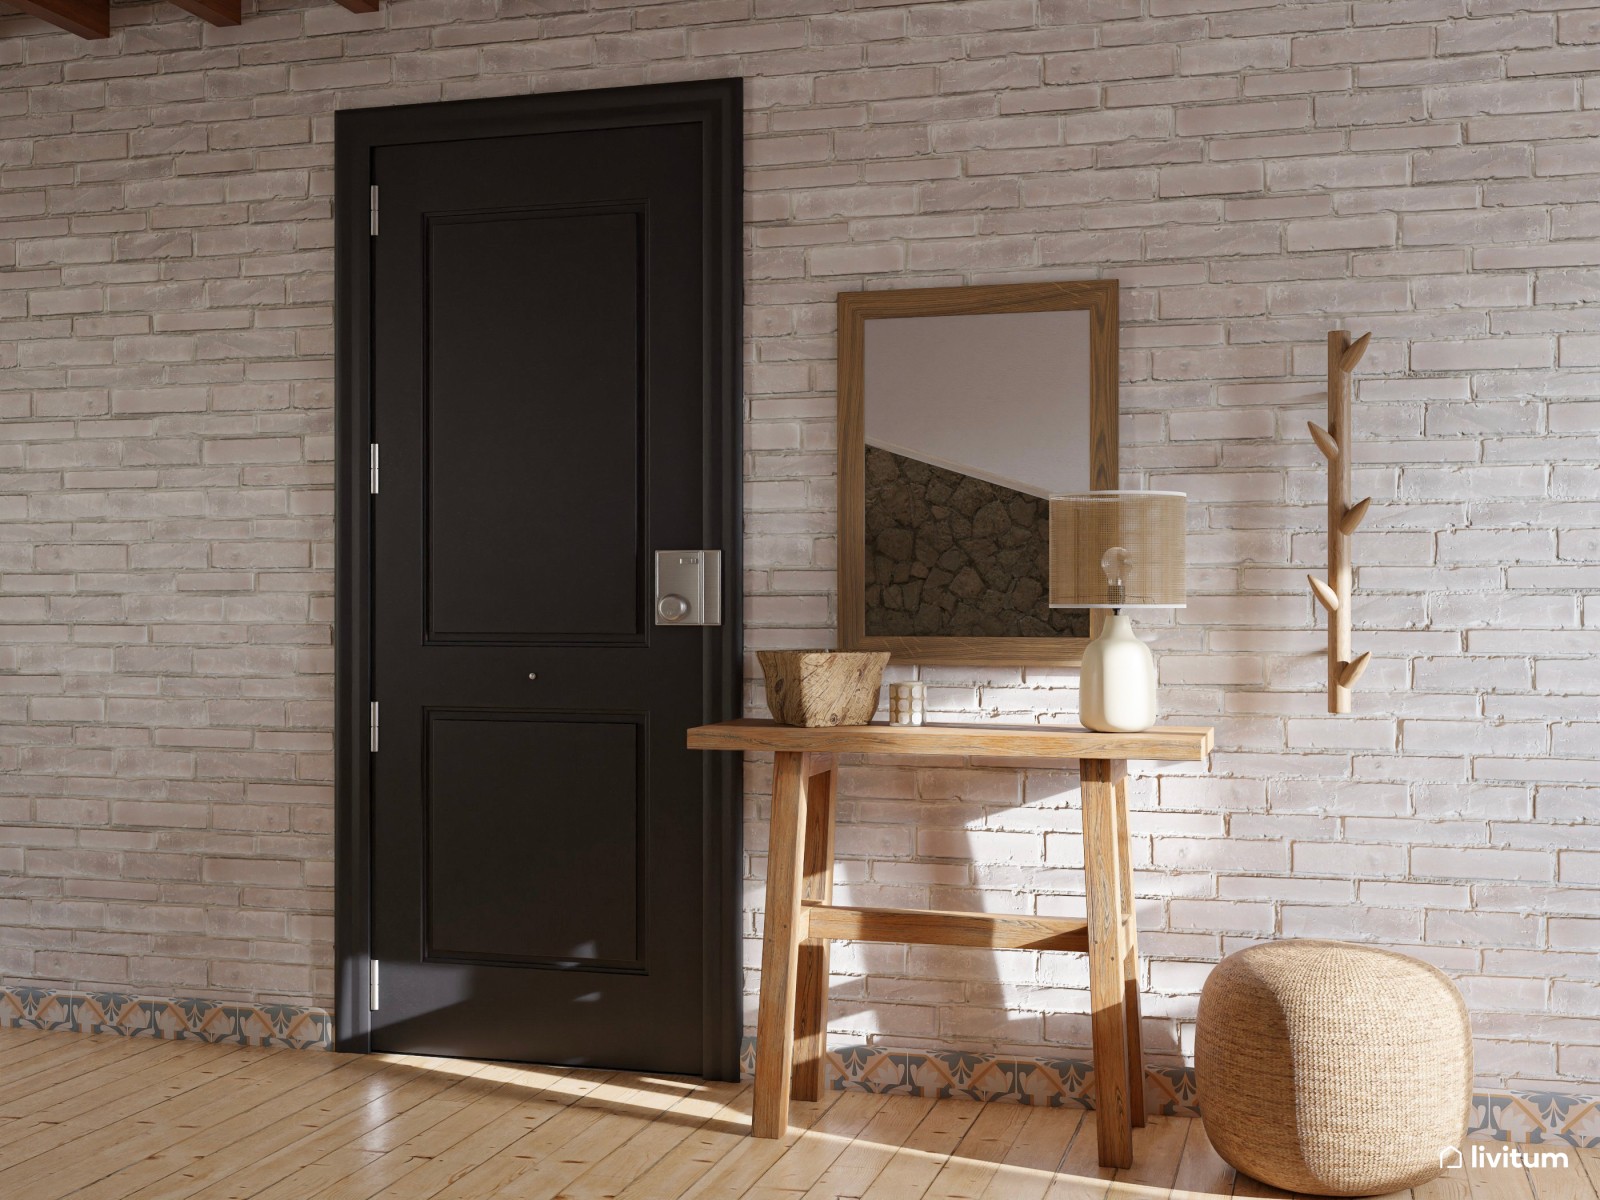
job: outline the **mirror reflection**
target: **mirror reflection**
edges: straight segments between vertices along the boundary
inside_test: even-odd
[[[1049,495],[1087,491],[1091,486],[1091,320],[1089,311],[1079,309],[870,319],[864,322],[862,378],[864,408],[865,634],[870,637],[1086,637],[1089,612],[1048,607]]]

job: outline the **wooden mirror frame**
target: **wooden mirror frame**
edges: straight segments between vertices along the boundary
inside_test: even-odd
[[[872,319],[1082,310],[1090,313],[1090,488],[1111,490],[1119,485],[1118,400],[1119,356],[1118,280],[1095,280],[839,293],[838,302],[838,512],[839,650],[890,651],[893,662],[906,664],[1008,666],[1077,666],[1089,639],[1063,636],[965,637],[943,636],[867,636],[865,629],[865,412],[864,375],[865,321]]]

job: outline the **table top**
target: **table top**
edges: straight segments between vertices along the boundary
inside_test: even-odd
[[[688,732],[688,748],[702,750],[779,751],[916,755],[959,755],[1046,760],[1102,759],[1119,760],[1205,761],[1214,746],[1213,729],[1206,727],[1157,726],[1143,732],[1126,734],[1100,733],[1074,727],[1010,726],[986,724],[927,724],[920,726],[895,726],[884,723],[827,727],[782,726],[769,719],[746,718],[691,728]]]

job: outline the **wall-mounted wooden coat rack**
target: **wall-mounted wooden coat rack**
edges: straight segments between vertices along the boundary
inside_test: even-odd
[[[1352,342],[1346,331],[1336,330],[1328,334],[1328,423],[1326,428],[1308,421],[1311,436],[1328,462],[1329,563],[1327,581],[1308,576],[1313,593],[1328,615],[1328,712],[1337,714],[1351,712],[1351,689],[1370,663],[1370,651],[1352,659],[1352,568],[1349,549],[1351,537],[1367,514],[1371,497],[1351,503],[1351,423],[1352,373],[1368,348],[1370,332]]]

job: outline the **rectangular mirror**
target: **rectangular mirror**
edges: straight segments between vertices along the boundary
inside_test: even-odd
[[[840,649],[891,651],[896,662],[959,665],[1076,665],[1089,635],[1090,612],[1048,607],[1048,496],[1117,487],[1118,284],[1114,280],[843,293],[839,297],[839,513]]]

